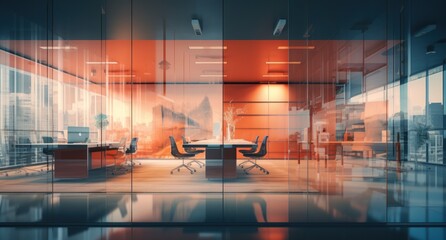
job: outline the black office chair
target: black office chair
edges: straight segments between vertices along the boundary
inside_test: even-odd
[[[128,156],[137,153],[137,148],[138,138],[132,138],[131,142],[129,146],[130,147],[125,150],[125,163],[129,162],[128,161]],[[131,165],[135,165],[136,160],[133,160],[131,164]],[[138,164],[141,165],[141,163]]]
[[[180,153],[177,146],[174,138],[172,137],[174,136],[169,136],[171,148],[171,153],[174,157],[182,160],[182,164],[176,167],[171,170],[171,174],[173,174],[174,170],[180,171],[181,168],[184,167],[189,170],[191,174],[192,174],[197,171],[193,168],[185,164],[184,161],[186,158],[190,158],[195,156],[195,154],[191,153]]]
[[[199,154],[204,152],[204,150],[197,149],[192,147],[186,147],[184,149],[186,153]],[[195,163],[198,164],[201,169],[205,164],[201,162],[194,159],[188,163],[189,166],[193,164],[191,163]],[[183,144],[189,143],[184,136],[182,136],[183,142]]]
[[[136,165],[132,162],[128,163],[129,161],[128,159],[130,155],[135,154],[138,152],[138,138],[132,138],[132,139],[128,148],[126,149],[122,148],[118,149],[118,153],[115,157],[115,168],[114,168],[112,173],[113,175],[127,173],[130,169],[128,168],[134,165]],[[121,156],[119,156],[119,152],[120,152],[125,155],[124,163],[121,165],[117,165],[116,163],[116,159]]]
[[[256,145],[254,145],[249,149],[243,149],[238,151],[243,154],[250,153],[255,153],[257,150],[258,145],[256,144],[258,144],[258,140],[259,136],[256,136],[255,140],[252,142]],[[247,159],[249,160],[244,161],[238,165],[242,168],[243,168],[243,165],[247,163],[251,163],[254,164],[254,163],[251,159]]]
[[[250,153],[242,154],[246,157],[248,157],[254,160],[253,165],[249,167],[244,170],[247,175],[248,173],[248,172],[254,168],[258,168],[262,171],[267,174],[269,174],[269,171],[264,168],[258,164],[257,165],[257,160],[263,158],[267,153],[267,144],[268,136],[265,136],[260,147],[260,150],[256,153]]]
[[[48,146],[42,149],[42,153],[46,156],[47,164],[47,172],[50,172],[49,165],[49,157],[52,157],[54,160],[54,146]],[[42,136],[43,143],[54,143],[54,141],[53,137],[46,136]]]
[[[6,171],[4,176],[9,176],[9,172],[14,172],[17,174],[23,173],[27,176],[34,172],[39,173],[43,172],[43,169],[36,169],[31,165],[38,165],[32,161],[35,155],[31,145],[22,147],[18,147],[14,142],[15,136],[9,136],[8,141],[8,152],[10,155],[10,165],[14,165],[14,168],[10,169],[13,171]],[[26,137],[18,137],[17,144],[31,144],[30,138]]]
[[[28,147],[23,147],[17,148],[19,157],[19,164],[26,166],[31,164],[34,153],[31,146],[26,146]],[[31,144],[31,142],[30,138],[26,137],[19,137],[18,139],[18,143],[21,144]]]
[[[113,157],[114,159],[114,168],[112,174],[113,175],[115,175],[121,173],[125,173],[130,169],[125,166],[122,166],[126,164],[127,159],[126,157],[124,163],[119,165],[117,164],[117,160],[126,154],[126,150],[125,146],[127,138],[125,137],[123,137],[118,144],[112,147],[113,148],[117,148],[117,150],[116,152],[112,151],[111,150],[112,154],[107,153],[107,155]]]

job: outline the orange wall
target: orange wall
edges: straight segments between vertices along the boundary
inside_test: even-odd
[[[234,107],[243,109],[243,113],[236,125],[235,138],[239,138],[251,140],[258,136],[260,143],[266,134],[269,136],[268,147],[268,158],[279,159],[283,159],[287,158],[289,133],[288,130],[288,91],[289,89],[287,84],[224,84],[224,104],[225,110],[231,103]]]

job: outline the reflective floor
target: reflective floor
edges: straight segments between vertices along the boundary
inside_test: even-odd
[[[438,223],[446,223],[445,206],[399,205],[386,204],[386,193],[377,193],[369,190],[360,195],[348,196],[313,194],[290,194],[244,193],[224,194],[203,193],[189,194],[182,193],[132,194],[74,193],[46,194],[1,194],[0,223],[30,222],[43,224],[50,223],[74,223],[78,224],[101,223],[155,223],[159,222],[176,223],[281,223],[334,222],[375,223],[384,222],[423,223],[427,222]]]
[[[53,239],[57,240],[62,239],[78,240],[89,239],[199,239],[213,240],[234,239],[264,239],[272,240],[301,239],[306,240],[331,239],[350,239],[373,240],[380,239],[403,240],[437,240],[446,238],[446,228],[442,227],[432,227],[428,228],[420,227],[314,227],[297,228],[271,227],[198,227],[162,227],[144,228],[140,227],[132,228],[81,228],[77,227],[63,228],[0,228],[0,234],[6,239]]]
[[[292,188],[295,181],[303,181],[317,191],[305,192],[210,192],[106,193],[13,193],[0,193],[0,218],[1,234],[8,239],[147,239],[164,239],[168,238],[181,239],[355,239],[445,239],[446,205],[446,173],[444,167],[424,164],[406,164],[398,166],[390,162],[386,167],[377,162],[370,163],[364,162],[354,166],[347,161],[343,167],[331,166],[295,167],[297,177],[288,179],[284,184]],[[263,176],[257,176],[256,184],[261,185]]]

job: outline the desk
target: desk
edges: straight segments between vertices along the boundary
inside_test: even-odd
[[[349,148],[348,151],[357,152],[362,152],[363,156],[361,157],[369,158],[373,156],[373,152],[386,152],[388,144],[392,144],[391,142],[371,141],[329,141],[325,142],[319,142],[317,147],[325,148],[325,153],[329,159],[334,159],[336,156],[336,149],[341,146],[341,164],[343,164],[344,149]]]
[[[109,161],[106,157],[106,151],[117,151],[117,148],[112,148],[109,146],[117,144],[114,142],[108,142],[106,143],[41,143],[21,144],[17,144],[16,147],[48,148],[53,150],[54,154],[54,178],[87,178],[89,170],[105,167],[114,163],[114,159]]]
[[[237,176],[236,172],[237,162],[237,148],[249,148],[257,145],[252,142],[241,139],[236,139],[229,141],[220,141],[213,139],[208,140],[204,140],[183,144],[184,148],[190,147],[197,148],[206,148],[205,156],[206,154],[206,178],[211,179],[220,178],[221,180],[222,177],[226,179],[231,178],[236,178]]]

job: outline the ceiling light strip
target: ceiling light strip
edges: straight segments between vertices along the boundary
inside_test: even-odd
[[[110,78],[119,77],[134,77],[137,75],[131,75],[121,74],[118,74],[114,75],[106,75]]]
[[[278,46],[277,50],[310,50],[315,49],[315,46]]]
[[[40,46],[41,49],[48,50],[75,50],[78,48],[74,46]]]
[[[227,48],[227,46],[189,46],[189,49],[192,50],[226,50]]]
[[[224,62],[220,61],[196,61],[195,64],[227,64],[227,63],[225,60]]]
[[[200,77],[227,77],[227,75],[217,74],[201,74]]]
[[[108,61],[96,62],[92,61],[88,61],[85,63],[90,65],[99,64],[106,64],[110,65],[117,64],[119,63],[115,61]]]
[[[290,65],[301,64],[301,62],[299,61],[290,61],[292,62],[286,61],[266,61],[266,64],[271,65],[275,65],[290,64]]]
[[[284,74],[267,74],[262,76],[266,78],[272,78],[277,77],[281,78],[279,77],[288,77],[288,75]]]

